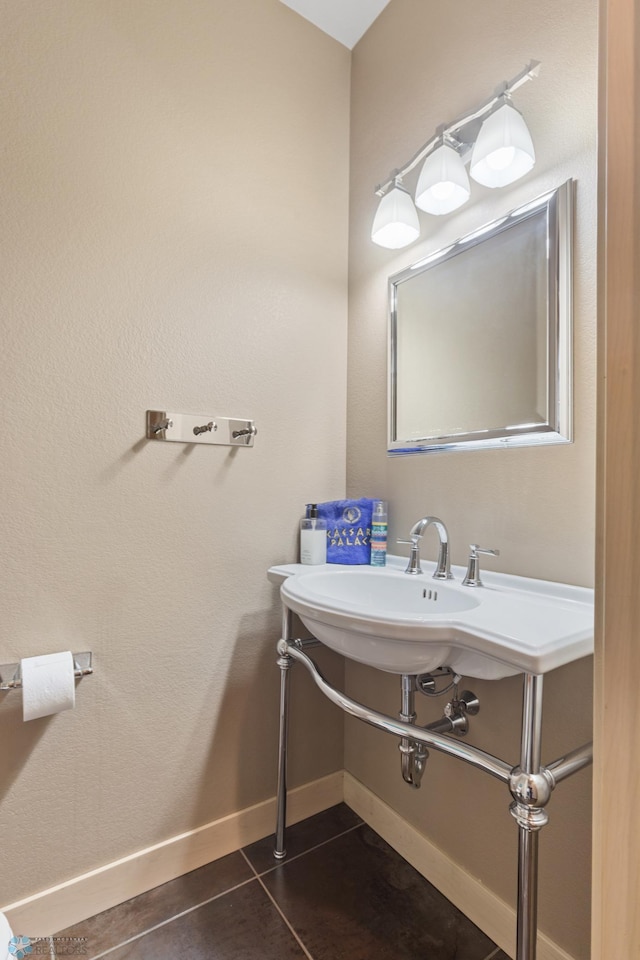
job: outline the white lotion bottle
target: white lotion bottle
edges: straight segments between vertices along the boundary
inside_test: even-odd
[[[310,565],[326,564],[327,540],[326,521],[317,517],[317,504],[309,504],[308,509],[308,515],[302,519],[300,525],[300,563]]]

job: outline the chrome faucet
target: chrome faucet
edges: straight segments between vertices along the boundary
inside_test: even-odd
[[[422,575],[420,560],[420,541],[427,527],[431,525],[435,527],[439,537],[439,549],[436,569],[433,575],[434,579],[453,579],[450,570],[449,545],[449,538],[447,529],[443,521],[436,517],[428,516],[416,522],[411,529],[408,540],[400,540],[396,542],[411,545],[409,561],[405,573],[412,575]]]
[[[483,585],[480,575],[479,558],[478,554],[484,554],[494,556],[500,556],[500,551],[496,549],[483,548],[476,544],[470,544],[470,553],[466,575],[462,581],[462,586],[479,587]]]

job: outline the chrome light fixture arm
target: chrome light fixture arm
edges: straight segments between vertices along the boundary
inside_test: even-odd
[[[510,80],[502,84],[494,94],[473,111],[462,115],[453,120],[438,127],[437,132],[416,152],[412,158],[399,168],[391,172],[387,181],[377,185],[374,192],[381,197],[385,195],[389,189],[398,183],[420,163],[433,150],[444,140],[449,141],[459,147],[468,142],[460,135],[463,128],[477,120],[485,118],[503,98],[510,95],[525,83],[537,77],[539,73],[541,65],[539,61],[532,60],[522,71]]]

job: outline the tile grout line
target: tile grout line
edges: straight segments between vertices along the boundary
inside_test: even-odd
[[[243,848],[240,848],[239,852],[244,859],[247,864],[254,875],[253,879],[258,879],[259,881],[260,875],[256,869],[249,859],[245,852]]]
[[[259,873],[243,849],[239,851],[253,871],[258,882],[270,900],[308,959],[313,960],[312,956],[277,902],[261,878],[272,872],[279,867],[295,861],[311,852],[320,848],[335,840],[348,834],[364,826],[364,821],[363,821],[323,841],[288,859],[283,860],[266,870]]]
[[[298,944],[306,957],[310,960],[314,960],[292,925],[260,877],[257,873],[255,878],[265,893]],[[243,850],[240,851],[251,867],[251,865]]]
[[[181,918],[208,904],[257,880],[258,876],[253,876],[233,886],[206,900],[196,904],[137,934],[89,958],[89,960],[97,960],[108,955],[121,948],[139,940],[148,934],[157,930],[176,920]]]
[[[246,857],[247,861],[254,871],[257,878],[262,877],[271,872],[279,867],[295,861],[311,852],[312,852],[335,840],[340,838],[360,828],[365,825],[364,821],[346,829],[332,837],[320,842],[296,855],[278,861],[271,867],[259,873]]]
[[[230,893],[240,889],[257,880],[259,884],[283,921],[302,950],[307,960],[314,960],[292,924],[264,883],[262,878],[278,868],[296,860],[364,826],[366,822],[362,821],[290,858],[283,860],[271,867],[259,873],[242,848],[236,850],[243,858],[252,872],[253,876],[213,896],[190,907],[99,953],[92,956],[88,960],[99,960],[130,944],[134,943],[149,934],[213,902]],[[484,960],[495,960],[502,949],[497,945]]]
[[[253,876],[242,882],[233,886],[206,900],[198,903],[127,939],[89,958],[89,960],[100,960],[117,950],[138,940],[150,933],[196,910],[213,902],[223,896],[257,880],[269,897],[305,953],[309,960],[313,959],[281,910],[261,880],[261,877],[273,871],[282,864],[292,862],[309,853],[363,826],[365,821],[361,822],[310,848],[259,873],[241,848],[236,851],[242,855],[252,872]]]
[[[259,873],[243,850],[239,851],[243,856],[260,884],[293,935],[309,959],[313,960],[302,941],[278,904],[264,883],[262,878],[280,867],[297,860],[309,853],[326,845],[334,840],[344,836],[365,825],[365,820],[325,840],[290,858],[283,859],[272,867]],[[497,945],[483,960],[494,960],[502,950]]]

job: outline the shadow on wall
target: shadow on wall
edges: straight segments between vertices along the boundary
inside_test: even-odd
[[[10,792],[12,787],[29,761],[39,742],[45,735],[51,722],[57,718],[53,716],[23,722],[22,696],[19,690],[0,693],[0,721],[4,733],[0,740],[0,769],[2,773],[0,780],[0,803]]]
[[[276,644],[281,634],[281,612],[278,592],[274,587],[274,603],[270,609],[245,615],[240,620],[222,696],[215,693],[216,679],[211,680],[211,697],[204,699],[195,735],[199,744],[209,735],[210,741],[207,759],[202,765],[199,793],[194,796],[190,821],[195,827],[272,798],[276,792],[279,713],[280,671],[276,663]],[[289,751],[288,755],[289,787],[295,787],[342,769],[344,764],[344,732],[342,712],[323,697],[305,671],[293,669],[291,679]],[[328,650],[320,649],[317,657],[320,667],[331,682],[341,688],[345,679],[342,659]],[[163,832],[169,837],[174,831],[170,812]]]
[[[103,469],[100,476],[106,486],[113,481],[141,454],[146,450],[153,448],[155,441],[148,439],[144,434],[127,449],[120,457]],[[170,481],[178,474],[181,468],[188,460],[196,448],[197,444],[183,443],[173,443],[175,456],[164,471],[164,481]],[[222,459],[218,468],[218,474],[225,474],[231,467],[240,448],[236,446],[230,446],[226,456]]]

